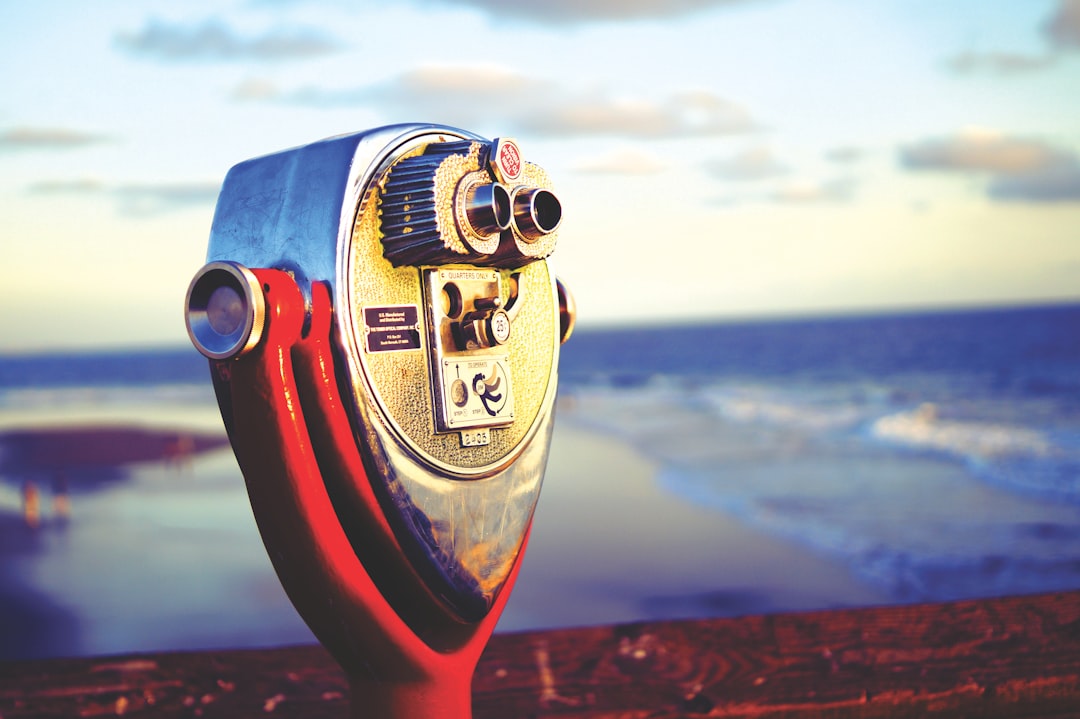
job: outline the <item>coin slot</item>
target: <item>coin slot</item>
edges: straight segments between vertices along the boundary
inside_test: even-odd
[[[461,314],[463,307],[462,297],[460,288],[454,282],[449,282],[444,285],[442,291],[442,309],[445,316],[454,319],[458,318]]]
[[[422,273],[428,305],[429,348],[436,434],[507,427],[514,423],[513,381],[510,370],[508,341],[512,330],[512,319],[503,307],[500,271],[459,265],[450,267],[426,268]],[[488,444],[474,442],[465,446],[479,446]]]

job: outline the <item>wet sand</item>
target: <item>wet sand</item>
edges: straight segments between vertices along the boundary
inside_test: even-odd
[[[500,624],[500,630],[590,625],[653,619],[728,616],[888,603],[888,597],[856,581],[840,563],[793,543],[763,533],[713,509],[701,508],[661,490],[655,479],[657,467],[621,441],[575,424],[573,418],[562,416],[557,424],[545,482],[535,518],[531,543],[517,587]]]
[[[15,658],[46,657],[68,653],[71,637],[76,634],[78,621],[76,615],[55,603],[50,597],[39,592],[27,584],[19,569],[19,558],[34,556],[43,544],[40,534],[29,529],[22,517],[14,513],[0,513],[0,660]]]
[[[191,608],[217,613],[202,597],[214,594],[213,586],[227,585],[232,538],[217,542],[212,526],[199,531],[199,524],[223,524],[226,535],[238,523],[219,514],[221,507],[242,518],[249,517],[241,479],[229,452],[223,430],[153,427],[118,422],[94,423],[83,420],[75,423],[11,425],[0,431],[0,660],[186,647],[192,636],[200,637],[199,646],[212,646],[214,638],[190,627]],[[262,549],[257,539],[242,551],[259,560]],[[268,570],[252,560],[254,574],[265,576]],[[254,533],[253,522],[239,531],[243,536]],[[226,624],[210,631],[227,637]],[[270,573],[271,594],[280,591]],[[221,610],[222,619],[229,621],[230,609]],[[225,502],[219,501],[221,488],[227,488]],[[215,628],[216,618],[200,624]],[[198,571],[202,561],[210,571]]]
[[[228,441],[223,432],[214,433],[196,432],[184,429],[161,429],[127,425],[94,425],[49,426],[0,430],[0,477],[17,478],[53,473],[61,473],[83,476],[102,471],[121,474],[126,466],[147,462],[162,462],[180,464],[189,462],[197,455],[227,446]]]
[[[258,536],[236,463],[219,434],[183,463],[165,462],[176,430],[161,429],[157,440],[139,448],[136,435],[97,427],[94,442],[58,443],[55,430],[50,430],[49,461],[69,467],[73,498],[70,519],[61,522],[48,514],[48,488],[43,491],[44,524],[35,532],[24,525],[10,475],[0,503],[0,658],[104,654],[185,649],[270,646],[314,641],[282,592]],[[656,483],[656,467],[624,443],[576,424],[571,416],[558,421],[547,474],[523,571],[498,629],[503,631],[616,623],[651,619],[740,615],[779,611],[883,603],[886,599],[854,581],[843,567],[806,549],[742,525],[739,521],[664,492]],[[70,468],[89,447],[98,453],[112,441],[121,475],[76,495],[80,474],[101,465]]]

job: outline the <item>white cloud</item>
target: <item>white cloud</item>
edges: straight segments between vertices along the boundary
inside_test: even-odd
[[[675,94],[660,101],[614,98],[602,96],[578,97],[564,96],[556,103],[516,118],[518,124],[534,134],[557,136],[616,136],[647,139],[697,137],[746,133],[758,128],[744,109],[712,93],[693,92]]]
[[[171,183],[149,183],[122,185],[112,188],[111,193],[118,203],[118,210],[123,214],[135,216],[151,216],[186,208],[213,206],[217,199],[221,186],[219,182],[173,182]]]
[[[1004,52],[994,52],[982,53],[966,52],[952,58],[948,62],[949,68],[959,74],[968,74],[985,73],[995,75],[1012,75],[1044,69],[1054,63],[1055,59],[1053,55],[1034,55]]]
[[[911,144],[901,149],[901,161],[904,167],[913,170],[980,171],[1007,173],[1029,172],[1045,168],[1068,158],[1068,153],[1041,141],[1010,137],[996,131],[979,129],[968,129],[950,137],[929,139]]]
[[[796,180],[783,185],[773,192],[771,199],[777,203],[794,204],[827,203],[846,202],[852,199],[856,185],[855,181],[850,178],[838,178],[826,181]]]
[[[1059,0],[1058,6],[1052,16],[1048,19],[1043,28],[1045,33],[1051,44],[1060,49],[1080,50],[1080,0]]]
[[[993,178],[988,187],[988,195],[994,200],[1037,203],[1080,202],[1080,162],[1074,160],[1035,172],[1012,175],[1000,175]]]
[[[847,164],[856,162],[863,158],[864,152],[860,148],[848,146],[834,148],[825,152],[825,158],[830,161],[839,164]]]
[[[948,60],[947,67],[958,74],[987,74],[999,76],[1015,75],[1042,70],[1056,64],[1059,58],[1057,51],[1068,50],[1080,50],[1080,0],[1059,0],[1051,15],[1042,23],[1041,29],[1049,46],[1045,53],[1028,53],[999,50],[983,52],[963,52]]]
[[[659,173],[666,169],[667,165],[659,160],[653,155],[635,150],[625,149],[601,157],[591,158],[581,161],[575,169],[584,174],[608,174],[630,176],[650,175]]]
[[[789,173],[789,168],[777,158],[770,148],[762,146],[749,148],[728,158],[710,161],[705,164],[705,169],[713,176],[721,179],[735,181],[751,181],[772,178]]]
[[[112,141],[107,136],[64,128],[28,127],[16,127],[0,133],[0,150],[54,150],[79,148]]]
[[[482,10],[495,20],[510,20],[555,26],[565,26],[597,22],[672,18],[737,4],[745,4],[755,0],[535,0],[531,2],[507,2],[503,0],[429,0],[429,2],[457,6],[469,6]]]
[[[975,173],[988,177],[987,192],[989,198],[1000,201],[1041,202],[1080,202],[1080,159],[1074,153],[1039,140],[1013,137],[987,130],[968,130],[951,137],[926,140],[901,148],[900,163],[909,170]]]
[[[89,178],[82,179],[45,181],[28,186],[27,193],[34,195],[60,195],[98,197],[109,197],[116,201],[117,211],[123,215],[138,217],[153,216],[190,207],[211,206],[215,203],[220,189],[220,182],[135,183],[111,185],[100,180]]]
[[[340,44],[321,31],[302,28],[275,29],[255,37],[240,37],[225,23],[210,19],[200,24],[187,26],[166,23],[158,20],[151,20],[141,31],[117,34],[114,44],[130,53],[168,61],[217,60],[247,60],[268,61],[309,58],[334,53],[340,49]]]
[[[280,89],[271,81],[259,78],[249,78],[237,85],[231,94],[231,99],[239,101],[273,101],[280,98]]]
[[[575,91],[561,85],[499,67],[483,66],[431,66],[408,70],[392,80],[373,86],[330,88],[309,85],[286,91],[265,80],[247,80],[233,91],[234,99],[277,102],[315,107],[365,106],[391,115],[393,120],[438,116],[449,124],[467,127],[486,127],[496,123],[502,130],[537,136],[568,137],[600,136],[648,139],[714,136],[751,132],[759,126],[745,109],[713,93],[702,91],[678,92],[659,99],[615,97],[601,90]]]
[[[71,195],[83,195],[98,194],[106,191],[106,184],[100,180],[89,178],[70,180],[54,180],[40,182],[30,186],[27,191],[31,194],[46,195],[66,194]]]

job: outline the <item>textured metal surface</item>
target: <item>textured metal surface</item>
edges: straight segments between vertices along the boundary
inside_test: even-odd
[[[553,401],[559,330],[559,312],[554,280],[546,263],[533,263],[524,268],[517,277],[524,297],[507,346],[515,386],[516,421],[512,427],[493,432],[491,443],[484,447],[462,447],[458,434],[435,434],[431,373],[426,357],[427,347],[413,352],[373,353],[363,352],[362,329],[355,321],[366,307],[406,304],[422,307],[424,300],[418,267],[394,267],[384,258],[379,214],[375,212],[379,188],[373,185],[359,207],[350,243],[347,293],[349,312],[340,314],[353,318],[349,328],[352,353],[362,371],[355,377],[357,393],[371,392],[387,424],[420,458],[449,473],[471,476],[487,473],[511,460],[523,441],[535,431],[536,420],[546,401]],[[526,163],[523,172],[526,181],[542,186],[551,186],[546,174],[540,167]],[[455,172],[466,173],[476,170],[478,142],[468,156],[456,155],[465,164],[453,165]],[[503,304],[510,300],[510,270],[503,270]],[[444,186],[453,188],[459,175],[448,174],[439,181]],[[452,217],[451,204],[439,211]],[[444,193],[448,204],[452,191]],[[417,142],[436,140],[422,137]]]
[[[492,443],[485,447],[461,447],[458,434],[436,434],[426,347],[413,352],[377,353],[356,352],[386,420],[421,457],[448,471],[462,473],[480,473],[510,459],[519,445],[530,433],[548,392],[555,360],[558,331],[558,309],[553,280],[546,263],[533,263],[525,268],[518,279],[527,298],[515,320],[507,348],[515,390],[516,422],[510,427],[493,432]],[[358,216],[352,245],[352,315],[358,317],[364,307],[412,303],[422,308],[423,296],[418,269],[413,267],[391,268],[381,253],[377,217],[362,211]],[[503,270],[503,303],[509,300],[509,270]]]
[[[498,230],[482,235],[472,230],[462,197],[463,179],[474,178],[474,184],[492,180],[480,168],[481,142],[435,142],[424,148],[424,152],[411,154],[397,161],[381,180],[377,207],[370,210],[380,216],[380,234],[384,256],[396,265],[444,264],[457,261],[466,262],[495,251],[500,239]]]
[[[464,131],[428,124],[402,124],[334,137],[300,147],[241,162],[228,171],[220,193],[210,234],[207,261],[221,260],[237,262],[250,268],[278,268],[292,273],[308,302],[311,282],[326,281],[337,291],[339,261],[351,235],[357,206],[371,178],[388,156],[417,137],[444,137],[448,139],[470,139],[476,137]]]
[[[431,125],[405,125],[341,137],[242,163],[229,172],[220,196],[210,239],[209,259],[284,270],[293,277],[309,305],[313,281],[328,284],[334,310],[330,335],[337,355],[334,363],[355,438],[370,476],[334,480],[333,493],[346,497],[361,490],[350,484],[371,482],[403,551],[434,594],[462,621],[477,621],[491,610],[521,551],[540,490],[551,432],[560,331],[559,307],[554,278],[546,262],[535,262],[519,270],[501,269],[504,305],[515,286],[523,299],[514,306],[513,330],[504,350],[514,383],[513,424],[490,428],[486,442],[464,447],[461,433],[436,432],[427,335],[405,328],[370,352],[364,310],[383,308],[385,316],[425,316],[420,267],[395,267],[384,256],[377,207],[387,169],[402,158],[416,156],[434,143],[469,144],[471,148],[485,147],[483,139],[463,131]],[[438,182],[454,190],[461,173],[482,170],[476,148],[456,162]],[[454,222],[453,190],[435,198],[440,222]],[[536,166],[523,162],[521,182],[549,188],[547,176]],[[342,523],[357,521],[345,509],[345,500],[337,508]]]

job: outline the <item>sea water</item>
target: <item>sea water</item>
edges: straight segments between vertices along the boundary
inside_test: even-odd
[[[842,561],[856,576],[898,602],[949,599],[1080,588],[1080,307],[1069,306],[616,330],[583,334],[567,346],[562,366],[564,397],[579,420],[622,437],[660,464],[662,486],[691,502],[714,507],[747,523]]]
[[[578,423],[625,441],[660,467],[656,480],[670,495],[834,560],[890,602],[937,600],[1080,588],[1080,305],[1049,307],[581,330],[562,349],[559,408],[561,423]],[[137,465],[111,483],[79,485],[77,470],[70,480],[74,515],[62,527],[48,524],[31,537],[18,532],[20,476],[0,475],[0,558],[3,568],[0,625],[22,629],[0,639],[0,657],[89,654],[218,646],[257,646],[312,640],[282,594],[260,545],[235,462],[227,449],[195,460],[192,471]],[[0,430],[67,424],[135,424],[221,432],[205,361],[189,348],[164,351],[0,357]]]

